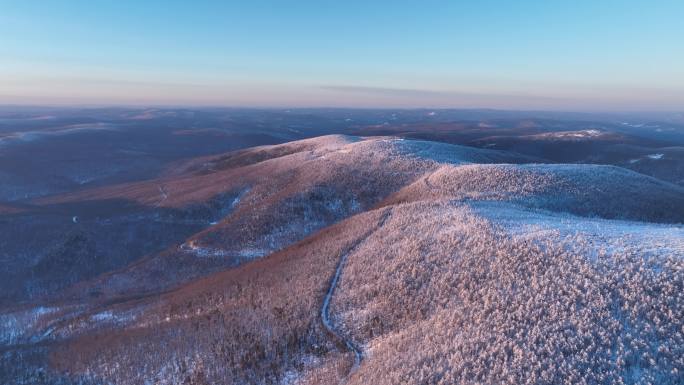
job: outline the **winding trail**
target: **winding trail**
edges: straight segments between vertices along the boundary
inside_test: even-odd
[[[345,377],[346,379],[357,370],[363,358],[363,353],[360,347],[350,338],[345,337],[343,333],[334,326],[330,318],[330,302],[334,294],[343,269],[346,263],[348,256],[371,235],[384,225],[391,213],[391,208],[387,208],[383,213],[377,225],[364,234],[349,248],[347,252],[342,255],[337,265],[335,272],[328,289],[321,308],[321,316],[322,322],[327,331],[333,335],[346,346],[347,349],[354,354],[354,363]]]

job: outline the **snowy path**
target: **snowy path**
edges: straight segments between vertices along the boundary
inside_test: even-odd
[[[372,234],[377,230],[382,227],[391,213],[391,209],[387,209],[382,215],[377,225],[362,236],[339,260],[335,273],[325,296],[321,310],[322,323],[327,330],[339,340],[343,342],[349,351],[354,354],[354,363],[346,377],[348,377],[357,370],[363,358],[363,352],[350,338],[346,338],[341,331],[337,330],[331,321],[329,311],[330,302],[334,294],[343,269],[346,263],[348,256]]]

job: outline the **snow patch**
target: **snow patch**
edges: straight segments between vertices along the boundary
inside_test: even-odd
[[[92,316],[91,315],[91,320],[100,322],[101,321],[106,321],[114,319],[114,315],[113,315],[112,311],[107,311],[99,313],[98,313]]]
[[[180,245],[179,250],[190,253],[198,257],[205,258],[217,258],[234,257],[247,258],[251,259],[261,257],[271,252],[271,250],[256,248],[245,248],[238,250],[229,250],[202,246],[198,245],[196,241],[192,241],[186,242]]]
[[[602,256],[608,256],[620,253],[640,255],[646,258],[654,258],[670,256],[678,256],[684,259],[684,226],[643,222],[580,217],[569,214],[554,213],[541,210],[533,211],[506,203],[483,202],[470,204],[474,209],[503,228],[515,238],[534,242],[555,238],[570,248],[576,249],[594,260]]]
[[[18,343],[27,338],[34,332],[38,323],[43,317],[56,312],[60,309],[56,307],[46,307],[40,306],[32,309],[0,315],[0,345],[12,345]]]
[[[572,131],[567,131],[553,132],[536,135],[533,136],[543,138],[568,139],[572,140],[577,139],[581,139],[594,138],[603,135],[603,131],[596,129],[584,129],[586,130]]]
[[[100,312],[93,315],[90,318],[91,321],[98,322],[102,323],[102,322],[122,324],[122,323],[126,323],[135,319],[134,315],[128,314],[116,314],[110,310]]]

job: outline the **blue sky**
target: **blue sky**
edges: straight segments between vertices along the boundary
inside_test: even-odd
[[[684,2],[679,0],[477,1],[179,1],[0,1],[0,104],[96,104],[385,107],[481,107],[523,109],[593,110],[680,110],[684,108]]]

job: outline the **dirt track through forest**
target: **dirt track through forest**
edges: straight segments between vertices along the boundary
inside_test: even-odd
[[[337,265],[336,270],[326,294],[321,309],[321,314],[322,322],[325,328],[340,341],[345,345],[348,350],[354,354],[354,363],[345,377],[347,378],[357,370],[363,358],[363,352],[351,338],[347,338],[340,330],[336,329],[329,317],[329,310],[330,302],[334,294],[343,269],[346,263],[348,256],[352,253],[376,231],[384,225],[391,213],[391,208],[385,210],[382,215],[376,226],[368,231],[353,244],[346,253],[343,254]]]

